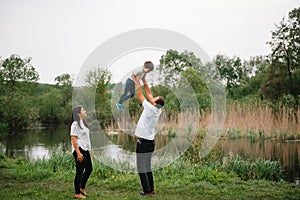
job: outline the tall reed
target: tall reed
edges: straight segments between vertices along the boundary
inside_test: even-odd
[[[263,104],[255,103],[257,104],[243,103],[234,103],[227,106],[226,118],[224,126],[224,131],[225,135],[231,130],[242,130],[243,133],[249,133],[249,131],[255,132],[257,137],[262,138],[289,139],[300,139],[300,125],[297,119],[300,119],[300,107],[294,110],[289,109],[283,106],[279,107],[276,112],[271,104]]]

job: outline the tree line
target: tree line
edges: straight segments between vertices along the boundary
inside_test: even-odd
[[[184,87],[185,81],[192,87],[199,103],[200,110],[204,112],[209,111],[211,105],[209,89],[206,84],[210,81],[215,81],[223,85],[225,89],[227,100],[231,101],[256,102],[270,102],[277,110],[279,104],[287,106],[292,109],[297,108],[300,102],[300,7],[289,12],[287,18],[283,18],[275,27],[271,39],[267,42],[272,52],[268,55],[263,55],[252,57],[247,60],[243,60],[237,56],[216,55],[211,62],[203,64],[199,58],[192,52],[186,51],[180,52],[170,49],[160,58],[160,64],[156,70],[165,78],[158,84],[152,84],[153,95],[163,95],[166,100],[165,110],[170,118],[180,112],[180,103],[173,91],[174,88]],[[73,79],[68,73],[55,77],[55,85],[38,83],[39,75],[31,63],[31,58],[22,58],[18,55],[11,55],[9,58],[0,58],[0,129],[17,129],[26,127],[65,123],[69,122],[72,103]],[[110,125],[113,121],[111,106],[112,89],[119,85],[111,82],[111,72],[104,68],[98,68],[86,73],[86,82],[88,86],[95,88],[95,108],[94,112],[103,127]],[[136,108],[139,103],[135,97],[128,102],[133,113],[137,112]]]

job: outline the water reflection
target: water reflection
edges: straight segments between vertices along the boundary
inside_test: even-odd
[[[19,132],[10,133],[6,132],[0,132],[0,147],[5,155],[12,158],[20,157],[24,157],[30,160],[42,159],[43,158],[47,159],[53,151],[70,151],[71,147],[70,138],[68,129],[65,125],[64,127],[52,127],[44,129],[34,130],[22,130]],[[252,142],[249,140],[241,139],[239,140],[225,140],[221,141],[221,146],[226,154],[237,154],[243,157],[262,157],[273,160],[279,160],[283,166],[284,172],[285,180],[292,182],[299,180],[300,174],[300,141],[281,142],[270,141]],[[95,132],[91,132],[91,139],[93,150],[95,155],[104,155],[116,160],[123,161],[128,161],[133,169],[135,166],[135,156],[136,138],[132,136],[123,133],[103,134]],[[176,143],[176,145],[170,145],[173,139],[163,135],[159,135],[155,138],[156,142],[156,152],[153,157],[155,163],[162,157],[159,150],[165,148],[170,148],[170,151],[175,151],[186,145],[184,144]],[[106,143],[107,139],[110,143]]]
[[[24,157],[32,161],[38,159],[48,158],[51,153],[57,151],[64,151],[71,148],[70,143],[70,139],[69,134],[66,127],[50,127],[45,129],[23,130],[12,132],[6,132],[2,131],[0,134],[0,147],[2,148],[2,152],[7,156],[11,158]]]
[[[126,133],[122,132],[111,132],[107,133],[91,133],[91,138],[93,150],[96,159],[97,159],[106,165],[120,171],[131,172],[136,172],[136,155],[135,150],[137,141],[136,137]],[[172,139],[170,137],[160,134],[155,137],[156,144],[155,151],[152,158],[153,165],[152,169],[154,171],[165,166],[169,164],[175,160],[174,154],[180,151],[178,149],[179,143],[178,141],[171,144]],[[185,144],[186,143],[183,139],[181,143]],[[172,154],[167,152],[175,152]],[[184,146],[183,144],[179,146]]]
[[[296,178],[300,178],[300,141],[294,141],[278,142],[269,140],[256,142],[252,142],[246,139],[242,139],[238,140],[228,140],[222,141],[222,147],[227,154],[237,154],[243,157],[253,158],[261,157],[273,160],[278,160],[280,161],[284,171],[283,172],[285,179],[290,182],[295,182]]]

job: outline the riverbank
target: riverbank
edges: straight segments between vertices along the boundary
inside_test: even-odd
[[[235,172],[227,171],[217,167],[195,165],[183,160],[179,160],[160,170],[154,172],[156,194],[151,199],[247,199],[300,199],[300,187],[294,184],[286,182],[282,180],[277,181],[255,180],[251,179],[246,181],[242,180]],[[37,162],[30,162],[24,159],[9,159],[4,156],[0,157],[0,182],[1,186],[0,199],[67,199],[73,199],[73,178],[75,173],[75,169],[71,155],[67,153],[60,155],[55,155],[48,160],[41,160]],[[94,160],[94,170],[90,178],[87,186],[88,194],[88,199],[140,199],[139,194],[141,190],[138,175],[134,173],[119,172],[109,168]]]

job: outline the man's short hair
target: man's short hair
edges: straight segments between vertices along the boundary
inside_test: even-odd
[[[160,97],[155,101],[156,105],[160,105],[160,107],[163,107],[164,105],[164,98],[162,96],[158,96]]]
[[[150,61],[146,61],[144,64],[144,66],[150,70],[151,71],[153,71],[154,67],[153,63]]]

